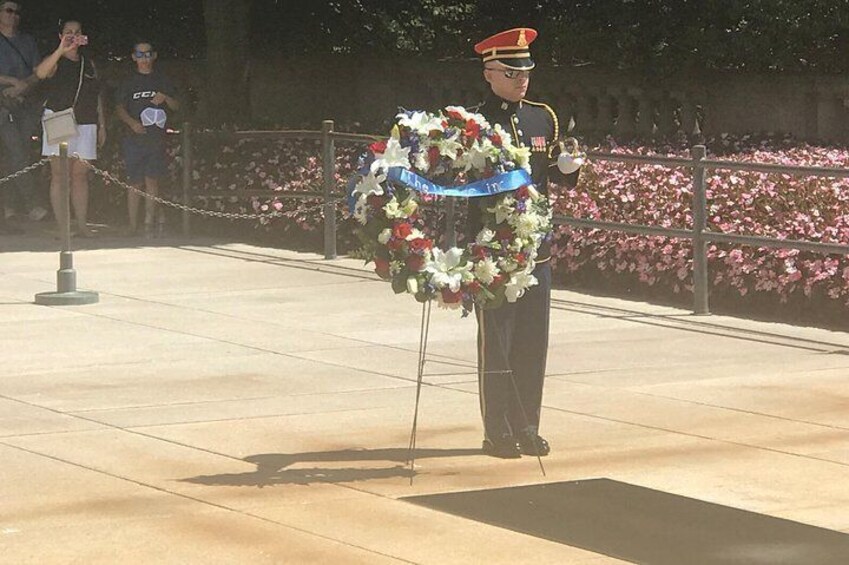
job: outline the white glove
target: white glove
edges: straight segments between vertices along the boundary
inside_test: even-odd
[[[585,161],[584,156],[577,156],[577,157],[565,152],[561,152],[557,159],[557,166],[561,173],[568,175],[578,171],[583,165]]]

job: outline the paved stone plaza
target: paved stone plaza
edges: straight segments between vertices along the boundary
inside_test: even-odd
[[[665,494],[849,533],[849,334],[721,317],[694,317],[684,310],[560,291],[554,292],[551,343],[542,432],[553,444],[542,475],[536,459],[498,460],[482,456],[475,365],[475,322],[454,312],[434,309],[419,423],[417,467],[412,486],[405,462],[413,408],[421,307],[406,295],[398,297],[358,261],[197,239],[147,246],[140,240],[96,238],[75,254],[80,287],[100,292],[100,304],[63,308],[32,305],[35,293],[53,290],[58,255],[45,237],[27,236],[0,242],[0,453],[0,563],[369,563],[546,563],[592,565],[638,561],[639,552],[602,539],[571,544],[518,527],[511,528],[413,503],[405,497],[553,483],[631,485],[604,491]],[[819,563],[815,549],[776,538],[758,546],[715,541],[711,554],[681,563]],[[678,543],[672,531],[658,526],[634,542],[659,552]],[[597,520],[636,510],[622,493]],[[594,529],[586,510],[563,505],[573,522]]]

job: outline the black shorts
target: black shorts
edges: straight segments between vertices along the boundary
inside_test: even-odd
[[[159,135],[155,138],[146,138],[149,134],[126,137],[123,141],[123,152],[128,180],[132,183],[140,183],[146,178],[161,178],[167,175],[168,167],[164,140]]]

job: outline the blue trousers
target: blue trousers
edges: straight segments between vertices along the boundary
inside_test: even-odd
[[[478,366],[480,403],[486,438],[497,440],[506,435],[514,435],[525,430],[536,434],[539,425],[548,346],[550,297],[552,275],[549,261],[536,266],[534,275],[540,283],[529,289],[514,303],[507,303],[496,309],[478,309]]]

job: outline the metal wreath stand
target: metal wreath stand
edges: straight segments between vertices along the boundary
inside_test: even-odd
[[[409,465],[410,481],[411,487],[415,474],[415,461],[419,410],[427,357],[427,349],[431,319],[432,301],[428,300],[422,304],[422,308],[417,367],[417,377],[415,403],[412,421],[407,460]],[[518,387],[512,370],[493,372],[486,372],[485,362],[486,342],[482,335],[479,356],[481,360],[478,370],[478,379],[485,378],[490,374],[508,374],[511,382],[525,427],[529,427],[529,420],[522,404]],[[546,476],[544,465],[536,443],[534,442],[535,455],[539,465],[542,475]],[[479,331],[483,328],[485,312],[482,308],[476,308]],[[446,197],[449,204],[449,223],[453,218],[453,197]],[[500,335],[498,335],[499,347],[504,348]],[[453,241],[453,237],[449,241],[449,246]],[[449,228],[449,232],[453,232],[453,228]]]

